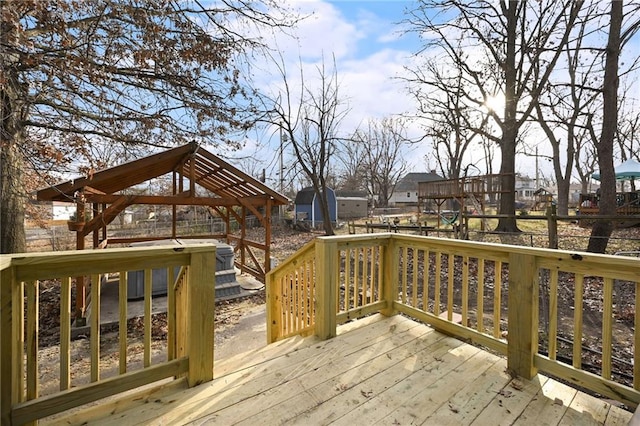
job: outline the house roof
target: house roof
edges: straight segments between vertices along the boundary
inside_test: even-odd
[[[412,172],[404,176],[397,184],[394,191],[417,190],[418,188],[418,182],[428,182],[433,181],[442,180],[443,178],[434,172],[422,173]]]
[[[218,197],[237,201],[248,198],[271,198],[274,205],[286,205],[289,199],[201,147],[197,143],[193,142],[188,144],[97,172],[90,176],[67,181],[38,191],[37,196],[38,200],[67,201],[73,198],[77,190],[84,190],[94,194],[111,195],[120,193],[126,189],[149,180],[175,171],[179,175],[185,177]]]

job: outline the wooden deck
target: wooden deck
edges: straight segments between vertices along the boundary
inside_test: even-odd
[[[313,338],[295,337],[216,363],[214,381],[191,388],[179,381],[154,391],[139,391],[111,403],[103,403],[90,408],[43,420],[40,424],[116,424],[120,425],[159,424],[266,424],[329,424],[354,425],[378,423],[392,425],[425,424],[430,425],[461,424],[488,425],[506,424],[529,425],[556,424],[574,425],[601,424],[626,424],[633,414],[540,375],[531,381],[512,379],[506,372],[506,359],[435,331],[427,326],[398,315],[390,317],[376,315],[338,327],[339,337],[323,341]]]

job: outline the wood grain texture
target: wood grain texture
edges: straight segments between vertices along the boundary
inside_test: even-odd
[[[153,393],[146,391],[97,410],[89,409],[86,415],[76,412],[55,420],[63,424],[78,424],[85,421],[93,425],[173,424],[178,425],[227,424],[249,425],[262,424],[287,424],[298,425],[321,424],[347,425],[366,424],[485,425],[582,424],[591,417],[606,425],[625,424],[633,415],[543,376],[536,376],[533,380],[513,379],[506,373],[506,360],[399,315],[388,317],[377,315],[338,327],[336,338],[321,341],[314,337],[303,339],[295,337],[220,362],[220,375],[212,381],[194,388],[168,387]]]

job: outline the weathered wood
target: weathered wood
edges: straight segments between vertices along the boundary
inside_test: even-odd
[[[326,237],[321,237],[317,239],[315,252],[317,272],[316,280],[316,303],[315,310],[316,314],[315,331],[315,335],[321,339],[327,339],[336,336],[336,319],[335,292],[337,291],[336,272],[338,257],[338,253],[337,244]]]
[[[537,259],[532,255],[526,255],[518,253],[512,253],[509,262],[509,296],[508,303],[508,368],[519,376],[529,379],[535,376],[537,372],[534,362],[534,356],[537,352],[538,342],[538,286],[537,282],[538,272]]]
[[[214,343],[214,322],[215,300],[214,284],[211,279],[215,274],[215,246],[209,246],[209,251],[192,253],[188,275],[189,290],[188,295],[188,311],[186,315],[188,319],[187,338],[189,362],[189,368],[187,379],[190,387],[209,381],[213,379]]]

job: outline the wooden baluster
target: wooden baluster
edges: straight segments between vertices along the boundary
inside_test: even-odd
[[[127,309],[128,287],[128,280],[127,271],[119,271],[119,286],[118,290],[119,314],[118,332],[119,336],[119,374],[125,374],[127,370]],[[172,292],[173,280],[168,280],[168,284]]]
[[[60,375],[60,382],[59,386],[61,391],[69,389],[71,385],[70,366],[70,351],[71,329],[71,277],[65,277],[60,280],[61,289],[60,294]]]
[[[96,274],[91,276],[91,312],[90,345],[91,359],[90,374],[91,382],[97,382],[100,378],[100,292],[100,276]]]
[[[39,378],[38,367],[38,342],[39,320],[39,282],[37,280],[26,283],[27,315],[26,337],[27,337],[27,355],[26,384],[27,400],[37,399],[38,395]]]

